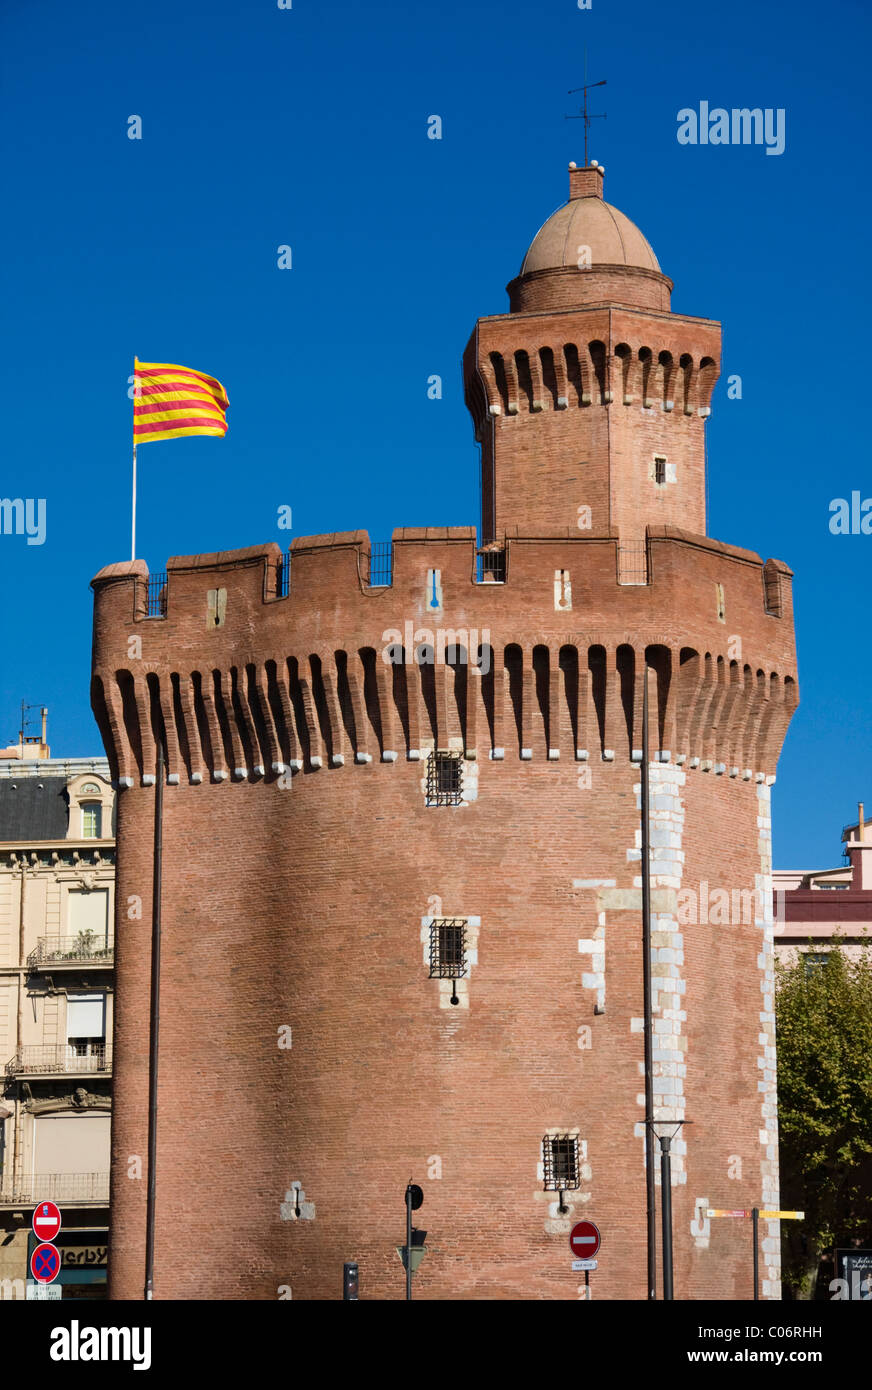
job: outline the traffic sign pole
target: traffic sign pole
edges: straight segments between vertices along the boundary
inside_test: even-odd
[[[412,1301],[412,1268],[411,1245],[412,1217],[412,1187],[411,1182],[407,1187],[405,1195],[406,1209],[406,1301]]]
[[[594,1223],[587,1221],[582,1221],[573,1226],[569,1237],[570,1248],[573,1254],[582,1258],[573,1261],[573,1270],[584,1268],[585,1284],[585,1299],[590,1300],[590,1268],[597,1268],[596,1256],[601,1244],[600,1232]]]
[[[405,1191],[406,1221],[406,1242],[404,1251],[406,1272],[406,1300],[410,1301],[412,1297],[412,1278],[413,1268],[417,1267],[419,1260],[413,1262],[413,1244],[412,1211],[417,1210],[422,1206],[424,1198],[423,1190],[410,1180]],[[420,1237],[420,1245],[422,1256],[424,1252],[423,1245],[426,1235],[426,1231],[418,1231],[414,1233]]]
[[[706,1218],[746,1218],[750,1216],[752,1220],[753,1250],[753,1301],[759,1301],[759,1219],[770,1220],[796,1219],[803,1220],[805,1216],[804,1211],[759,1209],[755,1207],[751,1209],[706,1209]]]

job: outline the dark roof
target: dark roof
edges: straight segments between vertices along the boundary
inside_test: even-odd
[[[68,777],[26,775],[17,780],[13,777],[0,779],[0,841],[19,841],[60,840],[66,838],[69,818],[69,803],[64,793],[68,782]]]

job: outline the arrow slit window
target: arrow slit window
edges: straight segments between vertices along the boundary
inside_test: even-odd
[[[577,1135],[551,1135],[544,1136],[543,1143],[544,1173],[544,1190],[559,1191],[573,1190],[579,1188],[579,1156]]]

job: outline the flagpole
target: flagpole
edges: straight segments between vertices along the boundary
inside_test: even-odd
[[[136,537],[136,504],[137,482],[137,452],[135,430],[136,419],[135,412],[135,404],[138,387],[137,374],[138,358],[135,354],[134,361],[133,393],[134,411],[133,422],[134,430],[132,454],[132,510],[131,533],[131,562],[135,561]]]
[[[136,501],[137,479],[137,455],[136,446],[135,442],[133,446],[132,463],[132,522],[131,545],[131,561],[135,560],[136,536]]]

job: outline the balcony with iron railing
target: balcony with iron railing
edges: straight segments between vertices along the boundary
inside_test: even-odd
[[[49,938],[39,937],[36,948],[27,956],[27,965],[33,970],[52,968],[76,967],[85,964],[91,967],[112,967],[114,963],[114,943],[89,932],[83,932],[73,936]]]
[[[151,618],[165,618],[167,614],[167,571],[151,573],[147,580],[146,609],[146,617]]]
[[[476,582],[502,584],[506,582],[507,567],[506,558],[506,550],[502,548],[483,548],[476,551]]]
[[[280,560],[276,563],[275,574],[275,598],[286,598],[290,592],[291,560],[291,551],[289,549],[282,552]]]
[[[647,585],[649,581],[647,542],[643,540],[619,543],[617,548],[618,584],[623,585]]]
[[[393,542],[372,542],[368,559],[368,587],[390,587],[392,583],[393,559]]]
[[[112,1047],[107,1044],[87,1043],[89,1044],[23,1045],[17,1048],[15,1054],[7,1063],[5,1069],[6,1075],[21,1077],[51,1075],[96,1074],[109,1075],[112,1068]]]
[[[14,1183],[11,1173],[0,1176],[0,1207],[34,1206],[42,1201],[52,1201],[59,1205],[109,1205],[109,1172],[69,1173],[50,1173],[27,1175]]]

